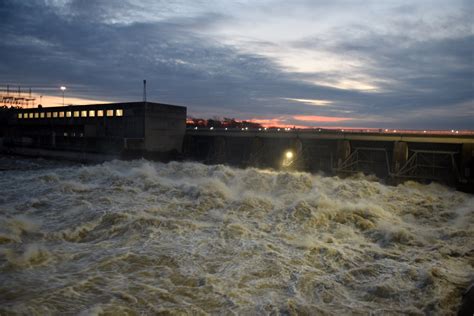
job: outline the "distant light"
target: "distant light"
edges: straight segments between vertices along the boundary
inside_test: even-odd
[[[225,130],[227,131],[228,129],[226,126]]]
[[[388,132],[388,129],[385,129],[385,132]]]
[[[450,131],[453,133],[456,131],[452,130]]]
[[[61,85],[60,90],[65,91],[67,88],[64,86],[62,86]]]
[[[260,131],[261,131],[261,128],[257,129]]]
[[[292,159],[294,155],[293,152],[289,151],[288,150],[285,154],[285,157],[288,159]]]
[[[460,131],[456,131],[456,134],[460,133],[458,132]]]
[[[245,128],[240,129],[243,131],[244,129]]]
[[[395,132],[397,132],[397,130],[392,131]]]
[[[265,130],[267,130],[266,126],[264,129]]]
[[[277,130],[278,131],[280,131],[279,127]]]
[[[319,127],[318,131],[321,132],[321,129]]]
[[[422,132],[426,133],[428,131],[425,130]]]
[[[210,127],[210,130],[213,130],[214,128],[215,127]]]
[[[199,128],[197,127],[193,128],[196,130]]]
[[[247,130],[248,130],[248,127],[244,128]]]
[[[341,129],[342,132],[344,132],[344,129]]]

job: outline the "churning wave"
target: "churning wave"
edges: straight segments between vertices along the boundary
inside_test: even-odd
[[[153,314],[157,313],[186,314],[318,314],[322,315],[365,314],[454,314],[459,306],[462,292],[474,278],[474,197],[436,184],[425,185],[409,182],[395,187],[382,184],[361,176],[345,179],[293,172],[284,172],[176,162],[166,164],[138,160],[129,162],[115,161],[92,166],[63,166],[7,171],[0,172],[0,314]]]

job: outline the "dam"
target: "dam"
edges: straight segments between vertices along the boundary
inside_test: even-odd
[[[364,131],[344,130],[273,128],[186,128],[186,107],[152,102],[131,102],[127,103],[100,104],[9,110],[1,131],[1,147],[3,152],[34,156],[42,156],[89,161],[108,160],[116,158],[126,159],[143,157],[160,160],[190,160],[213,164],[224,164],[242,167],[254,167],[319,172],[330,175],[348,175],[356,173],[371,174],[394,184],[408,180],[441,182],[465,191],[474,191],[474,134],[454,132],[440,133],[408,131],[368,130]]]
[[[297,170],[341,175],[361,172],[367,174],[373,174],[392,183],[397,183],[408,179],[422,181],[437,181],[471,190],[474,185],[474,139],[473,135],[388,132],[356,132],[335,130],[309,129],[257,129],[253,130],[241,129],[193,129],[186,130],[183,151],[188,157],[211,164],[226,163],[241,166],[252,166],[266,168]]]

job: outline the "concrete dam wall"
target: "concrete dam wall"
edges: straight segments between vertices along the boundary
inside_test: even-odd
[[[243,167],[252,167],[297,170],[313,172],[322,172],[333,175],[346,175],[361,172],[365,174],[372,174],[391,183],[396,183],[410,179],[424,182],[437,181],[469,191],[474,191],[474,168],[473,164],[474,140],[471,136],[411,135],[375,133],[352,133],[293,130],[285,131],[254,131],[200,130],[188,129],[184,138],[183,153],[186,158],[212,164],[228,164]]]
[[[243,129],[186,128],[186,107],[147,102],[120,103],[28,109],[11,109],[6,111],[5,122],[0,129],[0,151],[8,153],[86,161],[99,161],[117,158],[128,159],[144,157],[159,160],[182,159],[194,160],[210,164],[225,164],[237,166],[323,172],[330,175],[348,175],[359,172],[376,175],[390,183],[397,183],[408,179],[420,181],[438,181],[474,193],[474,135],[450,133],[442,134],[411,132],[364,132],[312,129]]]

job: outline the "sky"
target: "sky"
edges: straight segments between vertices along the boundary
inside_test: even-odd
[[[207,0],[120,0],[0,0],[0,88],[5,89],[5,85],[31,87],[45,106],[62,105],[61,85],[66,86],[65,104],[142,101],[142,80],[147,79],[147,97],[149,101],[188,106],[188,115],[196,117],[230,117],[277,125],[423,129],[474,129],[474,1],[466,0],[437,1],[319,0]]]

